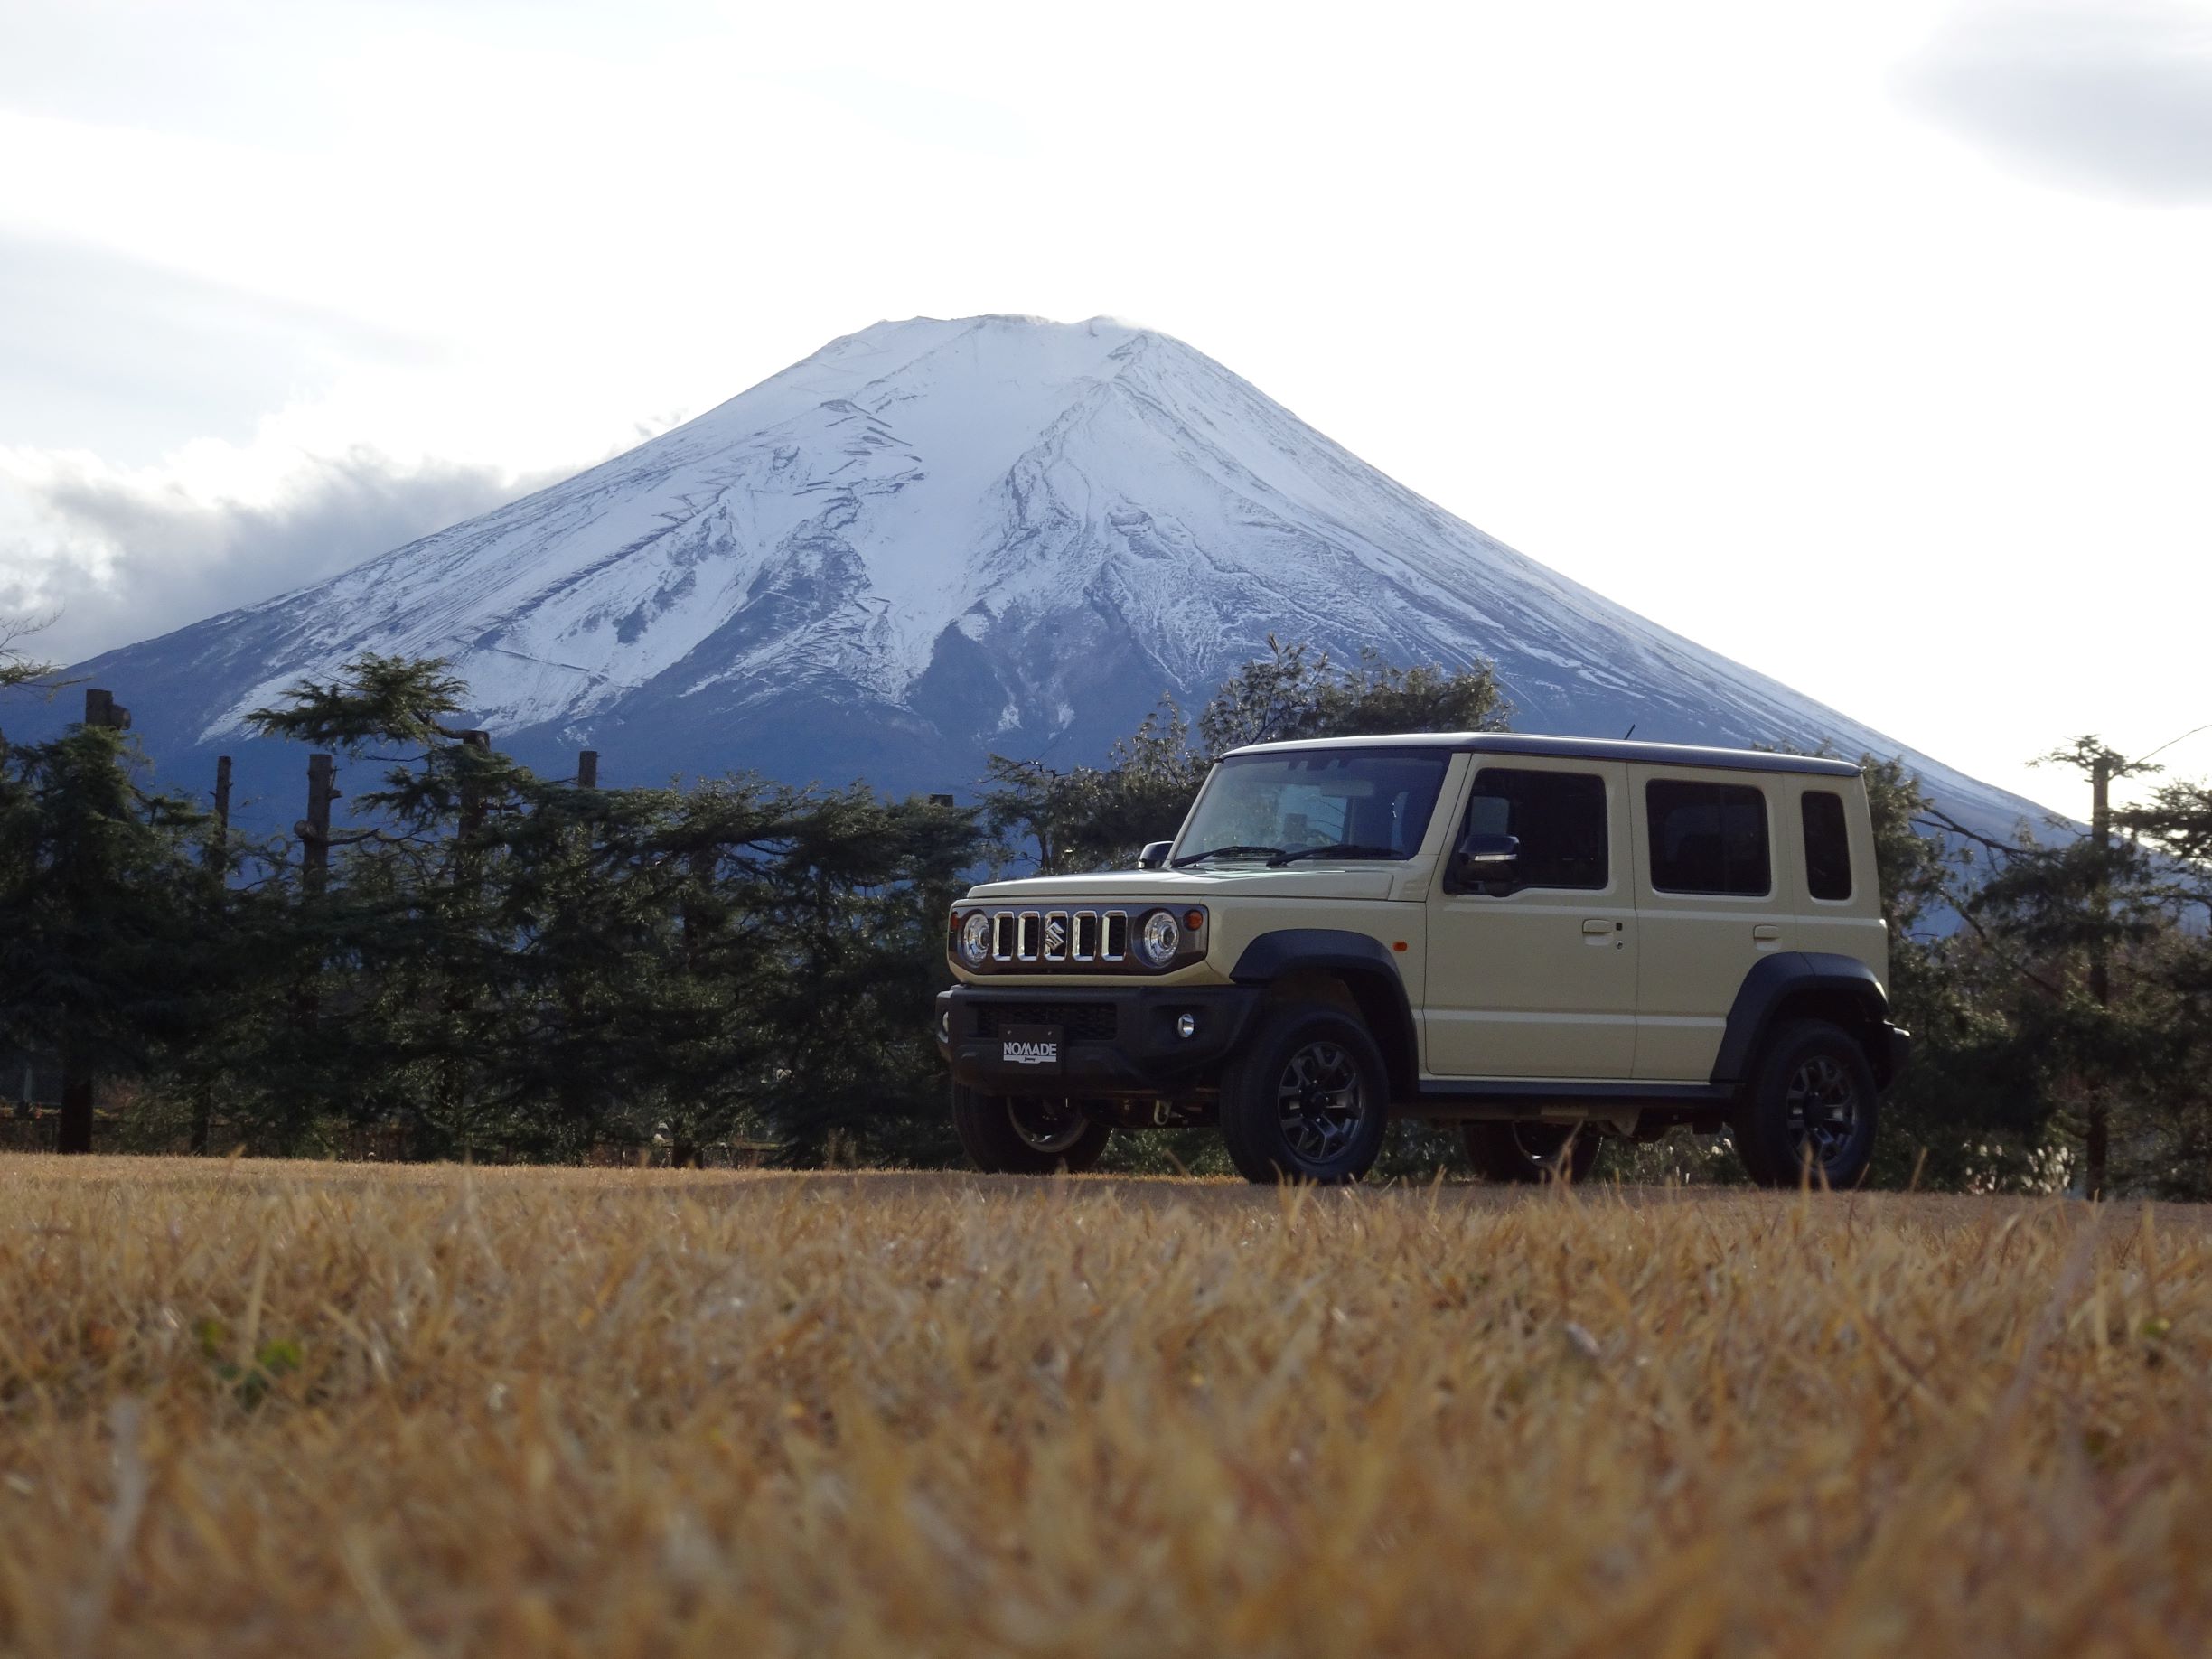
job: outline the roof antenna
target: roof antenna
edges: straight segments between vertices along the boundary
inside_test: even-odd
[[[1626,741],[1632,736],[1636,727],[1636,723],[1632,722],[1626,732],[1625,733],[1622,741]]]

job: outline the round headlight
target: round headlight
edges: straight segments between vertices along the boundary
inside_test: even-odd
[[[961,927],[960,936],[960,951],[963,961],[971,968],[979,968],[989,957],[991,942],[991,920],[989,913],[979,911],[969,914]]]
[[[1156,968],[1164,967],[1172,961],[1181,948],[1182,935],[1176,916],[1167,911],[1157,910],[1146,916],[1138,939],[1139,953],[1148,964]]]

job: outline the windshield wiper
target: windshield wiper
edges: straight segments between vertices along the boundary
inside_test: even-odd
[[[1400,856],[1396,848],[1353,843],[1339,843],[1280,853],[1270,862],[1279,866],[1299,860],[1320,858],[1396,858]]]
[[[1184,867],[1211,858],[1238,856],[1265,858],[1272,862],[1286,856],[1283,849],[1269,846],[1243,845],[1230,845],[1212,848],[1172,860],[1172,867]]]

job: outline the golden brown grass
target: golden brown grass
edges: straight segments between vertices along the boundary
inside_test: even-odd
[[[2212,1240],[2195,1215],[1964,1200],[1625,1194],[1513,1196],[1471,1188],[1280,1195],[1217,1184],[391,1169],[17,1158],[0,1170],[0,1644],[21,1652],[1263,1654],[2203,1654],[2212,1636]]]

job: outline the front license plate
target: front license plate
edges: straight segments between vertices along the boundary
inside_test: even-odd
[[[1054,1073],[1061,1070],[1063,1051],[1062,1027],[1055,1026],[1009,1026],[1001,1031],[1001,1064],[1008,1069]]]

